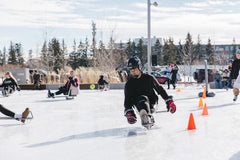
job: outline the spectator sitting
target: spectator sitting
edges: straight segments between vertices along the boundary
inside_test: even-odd
[[[216,89],[221,89],[222,87],[222,81],[221,83],[222,79],[221,74],[220,76],[218,69],[214,75],[214,77],[215,85]]]

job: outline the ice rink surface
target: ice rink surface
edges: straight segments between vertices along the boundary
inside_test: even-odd
[[[124,90],[99,91],[95,90],[81,90],[78,96],[72,100],[66,100],[64,96],[60,96],[53,99],[47,97],[47,91],[24,91],[16,92],[9,97],[4,97],[0,96],[0,102],[7,108],[17,113],[21,113],[28,106],[33,113],[34,119],[24,124],[18,121],[11,119],[7,119],[4,115],[0,113],[0,160],[14,160],[18,159],[23,160],[95,160],[108,160],[112,159],[117,160],[221,160],[240,160],[240,99],[235,103],[232,102],[232,90],[227,91],[223,89],[219,90],[209,90],[216,93],[216,97],[204,99],[203,102],[207,104],[209,116],[201,116],[202,110],[198,106],[199,100],[198,93],[204,90],[202,87],[194,86],[177,86],[181,88],[181,92],[171,89],[166,91],[171,95],[173,95],[177,109],[175,115],[167,112],[154,114],[156,124],[151,130],[147,130],[140,125],[139,116],[137,124],[132,125],[128,124],[126,119],[123,115]],[[193,114],[197,130],[187,130],[190,112]],[[160,97],[158,110],[166,110],[165,102]]]

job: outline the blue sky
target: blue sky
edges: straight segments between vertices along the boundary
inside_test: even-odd
[[[64,39],[70,51],[74,38],[78,42],[87,38],[91,41],[92,37],[91,32],[91,23],[93,19],[97,26],[97,41],[103,39],[106,44],[111,35],[118,42],[121,40],[126,42],[129,38],[133,39],[147,36],[147,0],[57,0],[0,0],[0,51],[5,46],[9,48],[10,41],[16,42],[21,42],[25,53],[30,49],[35,53],[40,53],[44,39],[48,40],[55,37],[60,40]],[[214,44],[231,44],[233,39],[236,38],[236,43],[240,43],[239,39],[240,35],[239,29],[240,27],[240,13],[239,9],[240,5],[240,0],[157,0],[159,7],[151,6],[152,24],[152,36],[165,38],[172,37],[177,44],[180,39],[183,43],[187,33],[190,32],[193,36],[195,42],[199,33],[202,43],[206,43],[208,38],[211,38]]]

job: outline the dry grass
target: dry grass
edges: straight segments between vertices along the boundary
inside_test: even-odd
[[[100,76],[101,75],[103,75],[105,80],[108,82],[113,83],[119,83],[120,81],[119,77],[116,71],[114,70],[109,70],[104,72],[96,68],[92,68],[80,67],[80,68],[75,70],[75,73],[76,75],[79,79],[80,83],[97,83]],[[72,69],[71,67],[65,67],[65,69],[60,70],[59,73],[60,78],[54,73],[52,73],[46,76],[42,82],[43,83],[56,84],[60,83],[64,83],[67,81],[69,74]],[[6,70],[9,69],[20,68],[18,67],[13,65],[9,65],[7,66],[3,66],[0,70],[0,77],[4,77],[5,73]]]
[[[101,75],[103,75],[105,80],[108,82],[113,83],[119,83],[120,81],[117,72],[113,70],[108,70],[110,71],[103,72],[95,68],[90,68],[80,67],[80,68],[75,70],[75,73],[78,78],[79,78],[80,83],[97,83],[100,76]],[[69,74],[71,70],[70,66],[69,68],[65,68],[65,70],[61,70],[59,73],[60,73],[60,83],[65,83],[67,80]]]

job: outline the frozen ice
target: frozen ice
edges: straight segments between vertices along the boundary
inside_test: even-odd
[[[47,91],[27,91],[23,90],[15,93],[9,97],[4,97],[0,96],[0,103],[9,109],[17,113],[22,113],[27,106],[33,113],[34,119],[23,124],[21,122],[11,119],[7,119],[6,116],[0,113],[0,159],[5,160],[25,159],[43,160],[105,160],[111,159],[118,160],[131,160],[135,159],[140,160],[212,160],[240,160],[240,105],[239,101],[233,102],[233,97],[232,90],[227,91],[223,89],[209,91],[217,93],[215,97],[203,99],[203,102],[207,104],[209,116],[201,116],[202,110],[198,106],[199,100],[198,93],[204,91],[202,86],[186,86],[188,87],[178,86],[182,92],[171,89],[167,91],[169,95],[173,95],[177,109],[176,113],[163,112],[154,114],[156,124],[149,130],[142,127],[138,116],[138,122],[132,125],[128,124],[126,119],[123,115],[124,90],[99,91],[95,90],[80,90],[79,95],[72,100],[66,100],[64,95],[53,98],[47,98]],[[194,113],[193,114],[197,130],[187,130],[190,113]],[[159,111],[167,110],[165,103],[159,96]]]

